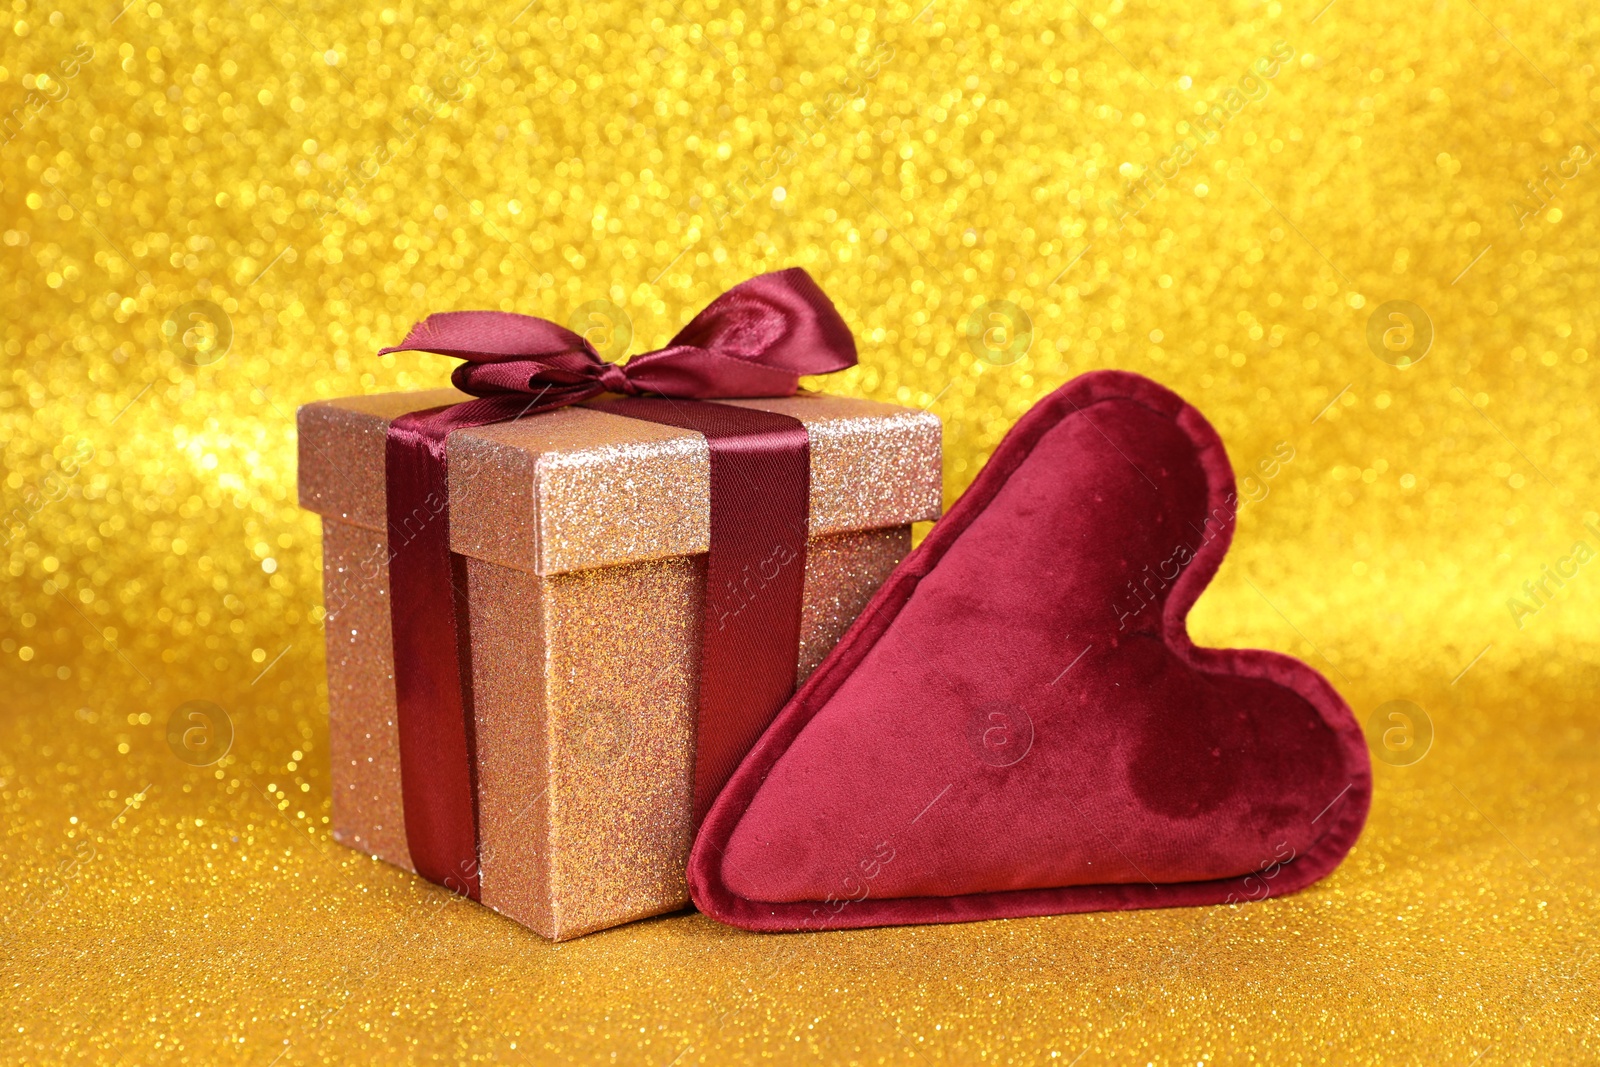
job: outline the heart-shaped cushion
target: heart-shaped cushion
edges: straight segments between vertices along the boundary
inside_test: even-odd
[[[744,760],[703,823],[688,867],[692,899],[713,918],[754,930],[824,929],[1257,900],[1302,888],[1336,867],[1360,834],[1370,803],[1371,772],[1363,736],[1346,703],[1322,676],[1298,660],[1268,651],[1197,649],[1185,631],[1187,611],[1217,569],[1231,538],[1238,498],[1223,444],[1203,416],[1167,389],[1129,372],[1100,371],[1078,377],[1042,400],[1012,428],[972,486],[893,575]]]

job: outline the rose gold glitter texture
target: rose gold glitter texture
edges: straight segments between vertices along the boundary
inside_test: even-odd
[[[811,536],[893,525],[884,518],[892,515],[899,523],[937,518],[941,509],[941,433],[939,419],[931,413],[830,395],[803,395],[795,397],[728,401],[732,404],[789,415],[806,423],[811,455]]]
[[[703,437],[692,432],[573,406],[526,419],[456,432],[450,442],[452,548],[460,553],[546,575],[632,561],[688,555],[706,551],[709,498],[709,453]]]
[[[332,835],[336,840],[410,870],[401,793],[390,612],[387,590],[387,538],[383,532],[325,517],[323,531],[330,738],[330,760],[334,768]]]
[[[386,528],[384,485],[386,429],[391,419],[410,411],[471,399],[453,388],[412,393],[394,393],[358,396],[302,406],[298,413],[298,471],[300,505],[323,516],[381,531]]]
[[[797,684],[805,680],[843,635],[873,594],[911,548],[911,530],[906,525],[867,531],[812,538],[807,545],[807,567],[803,603]]]
[[[703,560],[685,558],[620,565],[546,578],[475,563],[470,593],[530,593],[539,598],[474,600],[474,671],[488,678],[489,698],[479,707],[480,808],[485,814],[483,902],[553,938],[568,937],[683,906],[688,901],[683,873],[689,845],[695,702]],[[526,653],[500,635],[513,613],[534,619],[541,630]],[[545,757],[531,776],[523,750],[496,742],[517,727],[539,735],[529,749]],[[544,818],[544,837],[522,836],[516,819],[531,802]],[[479,651],[480,613],[496,639]],[[502,855],[517,857],[507,869],[498,867]],[[510,653],[509,663],[496,663],[502,650]]]
[[[709,536],[709,451],[697,433],[575,406],[504,424],[454,432],[450,439],[452,547],[468,558],[483,903],[553,939],[563,939],[685,906],[704,563]],[[370,853],[406,866],[381,520],[384,431],[393,416],[454,398],[440,393],[364,397],[307,405],[301,412],[302,503],[325,515],[329,590],[328,647],[336,838]],[[910,523],[937,517],[940,504],[940,427],[937,417],[881,403],[817,395],[742,403],[800,417],[811,439],[811,513],[797,681],[815,667],[910,546]]]

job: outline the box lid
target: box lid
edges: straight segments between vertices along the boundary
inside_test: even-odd
[[[449,439],[452,548],[458,553],[545,576],[622,563],[703,553],[709,545],[709,448],[702,434],[577,405],[510,422],[453,432]],[[941,427],[937,415],[873,401],[809,393],[790,397],[722,402],[789,415],[805,424],[810,441],[811,484],[809,533],[813,537],[937,519],[941,510]],[[405,412],[471,399],[453,389],[344,398],[304,405],[299,412],[300,505],[321,515],[376,530],[385,529],[384,444],[389,422]]]

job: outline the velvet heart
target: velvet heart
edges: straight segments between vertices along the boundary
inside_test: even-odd
[[[757,931],[824,929],[1257,900],[1300,889],[1332,870],[1355,843],[1368,811],[1372,776],[1363,736],[1347,704],[1322,676],[1299,660],[1267,651],[1197,648],[1185,631],[1188,611],[1225,556],[1238,507],[1233,477],[1221,440],[1199,413],[1166,388],[1132,374],[1104,370],[1078,377],[1041,401],[1012,429],[968,491],[894,574],[747,756],[714,805],[695,844],[688,871],[693,900],[715,919]]]

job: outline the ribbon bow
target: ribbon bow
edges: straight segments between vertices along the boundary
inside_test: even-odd
[[[607,391],[632,396],[652,394],[685,399],[773,397],[795,394],[800,376],[835,372],[854,365],[858,359],[852,334],[830,301],[803,268],[792,268],[754,277],[730,289],[707,306],[663,348],[636,356],[625,364],[606,362],[584,336],[548,320],[506,312],[468,311],[433,314],[413,327],[401,345],[382,349],[380,355],[400,351],[425,351],[466,360],[451,376],[454,387],[477,397],[531,394],[539,398],[527,413],[576,403]]]
[[[472,311],[435,314],[413,327],[403,343],[379,353],[419,350],[461,358],[451,382],[476,400],[404,414],[389,424],[386,453],[390,599],[403,800],[408,848],[418,874],[477,899],[479,850],[468,628],[449,540],[448,436],[452,431],[491,424],[584,401],[609,391],[625,396],[592,404],[614,414],[691,429],[706,437],[710,454],[710,531],[700,665],[693,814],[695,823],[793,690],[796,670],[809,512],[809,446],[804,424],[790,416],[707,400],[793,395],[801,375],[830,373],[856,364],[855,341],[830,301],[803,269],[794,268],[749,279],[715,299],[664,347],[619,365],[605,361],[583,336],[547,320],[504,312]],[[760,597],[738,600],[751,573],[759,571],[764,583]],[[718,609],[733,596],[738,610]]]

